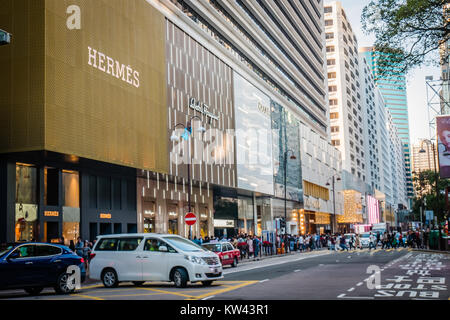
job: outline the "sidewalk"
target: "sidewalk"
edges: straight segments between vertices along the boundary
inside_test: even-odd
[[[412,251],[424,252],[431,253],[437,253],[446,254],[450,254],[450,251],[446,250],[440,250],[428,249],[412,248]]]

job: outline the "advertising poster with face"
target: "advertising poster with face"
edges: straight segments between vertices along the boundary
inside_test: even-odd
[[[436,119],[437,141],[438,149],[438,156],[440,176],[442,178],[450,178],[450,116],[437,116]]]

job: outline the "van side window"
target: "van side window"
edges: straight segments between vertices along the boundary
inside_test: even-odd
[[[117,247],[118,239],[116,238],[105,238],[100,240],[99,241],[99,242],[95,249],[95,251],[117,251]]]
[[[145,251],[153,251],[157,252],[159,251],[159,247],[165,244],[163,244],[157,239],[152,238],[148,238],[145,243],[144,250]]]
[[[133,251],[137,249],[142,240],[142,238],[120,238],[119,240],[118,251]]]

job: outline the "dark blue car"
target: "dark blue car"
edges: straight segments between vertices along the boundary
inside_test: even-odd
[[[68,285],[68,278],[73,274],[77,274],[72,270],[79,268],[80,272],[80,281],[84,282],[86,275],[86,271],[84,265],[84,260],[67,247],[62,245],[32,242],[34,243],[24,243],[12,245],[0,251],[0,289],[23,289],[31,295],[37,295],[46,287],[53,287],[57,293],[64,294],[70,293],[74,291],[73,281]],[[68,270],[71,265],[72,267]]]

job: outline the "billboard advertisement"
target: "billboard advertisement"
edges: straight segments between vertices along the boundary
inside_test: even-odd
[[[438,153],[438,158],[440,177],[443,178],[450,178],[450,116],[437,116],[436,119],[437,141],[438,149],[437,147]]]

